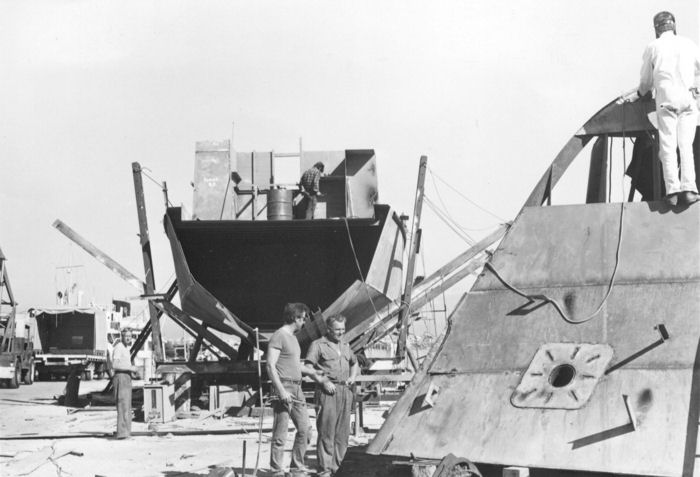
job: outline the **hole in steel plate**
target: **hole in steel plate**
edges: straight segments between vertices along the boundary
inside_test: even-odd
[[[549,383],[556,388],[560,388],[566,386],[571,383],[577,373],[574,367],[568,364],[563,364],[555,367],[551,372],[549,378]]]

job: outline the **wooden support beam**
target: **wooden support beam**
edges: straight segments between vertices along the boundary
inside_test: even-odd
[[[53,222],[53,227],[63,234],[108,268],[135,288],[141,293],[145,293],[145,283],[121,265],[76,232],[62,221],[58,219]]]
[[[153,303],[159,308],[160,308],[169,316],[178,320],[206,339],[225,354],[232,360],[237,360],[237,351],[220,338],[200,324],[187,314],[171,303],[166,301],[158,301]]]
[[[149,295],[153,294],[155,289],[155,283],[147,219],[143,186],[141,173],[142,169],[138,162],[132,162],[132,169],[139,226],[139,235],[145,274],[145,287],[144,294]],[[157,310],[153,302],[149,300],[148,305],[151,327],[154,356],[157,361],[162,361],[164,353],[159,320]]]
[[[190,362],[194,362],[197,360],[197,356],[199,352],[201,349],[203,342],[203,337],[202,335],[198,335],[195,340],[192,351],[190,357]],[[202,325],[204,329],[208,329],[208,327],[206,323]]]
[[[139,350],[141,350],[146,341],[150,335],[151,331],[151,322],[149,321],[144,327],[134,342],[130,350],[131,359],[134,359]],[[171,302],[178,290],[177,281],[174,280],[165,294],[164,299]],[[163,311],[159,309],[156,309],[157,317],[159,320],[162,315]]]
[[[419,163],[419,169],[413,213],[411,244],[409,250],[408,261],[402,298],[402,304],[399,314],[399,336],[397,344],[397,356],[402,357],[404,355],[411,313],[411,302],[413,286],[415,262],[416,256],[419,250],[421,233],[420,224],[421,219],[424,194],[424,187],[427,168],[427,156],[421,156]]]

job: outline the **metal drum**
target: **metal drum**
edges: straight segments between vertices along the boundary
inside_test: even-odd
[[[267,202],[267,220],[292,220],[293,216],[293,212],[292,208],[293,202],[293,194],[291,190],[283,189],[270,189],[268,193]]]

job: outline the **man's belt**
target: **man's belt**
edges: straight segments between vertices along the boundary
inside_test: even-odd
[[[297,380],[285,378],[280,378],[280,381],[283,383],[291,384],[296,385],[301,385],[302,380]]]

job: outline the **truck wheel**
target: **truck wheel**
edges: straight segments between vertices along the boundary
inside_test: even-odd
[[[8,387],[12,389],[15,389],[19,387],[20,380],[21,374],[21,365],[18,361],[15,365],[15,369],[13,377],[8,380]]]
[[[26,372],[23,379],[23,383],[27,385],[30,385],[34,383],[35,366],[33,362],[31,362],[29,368]]]

